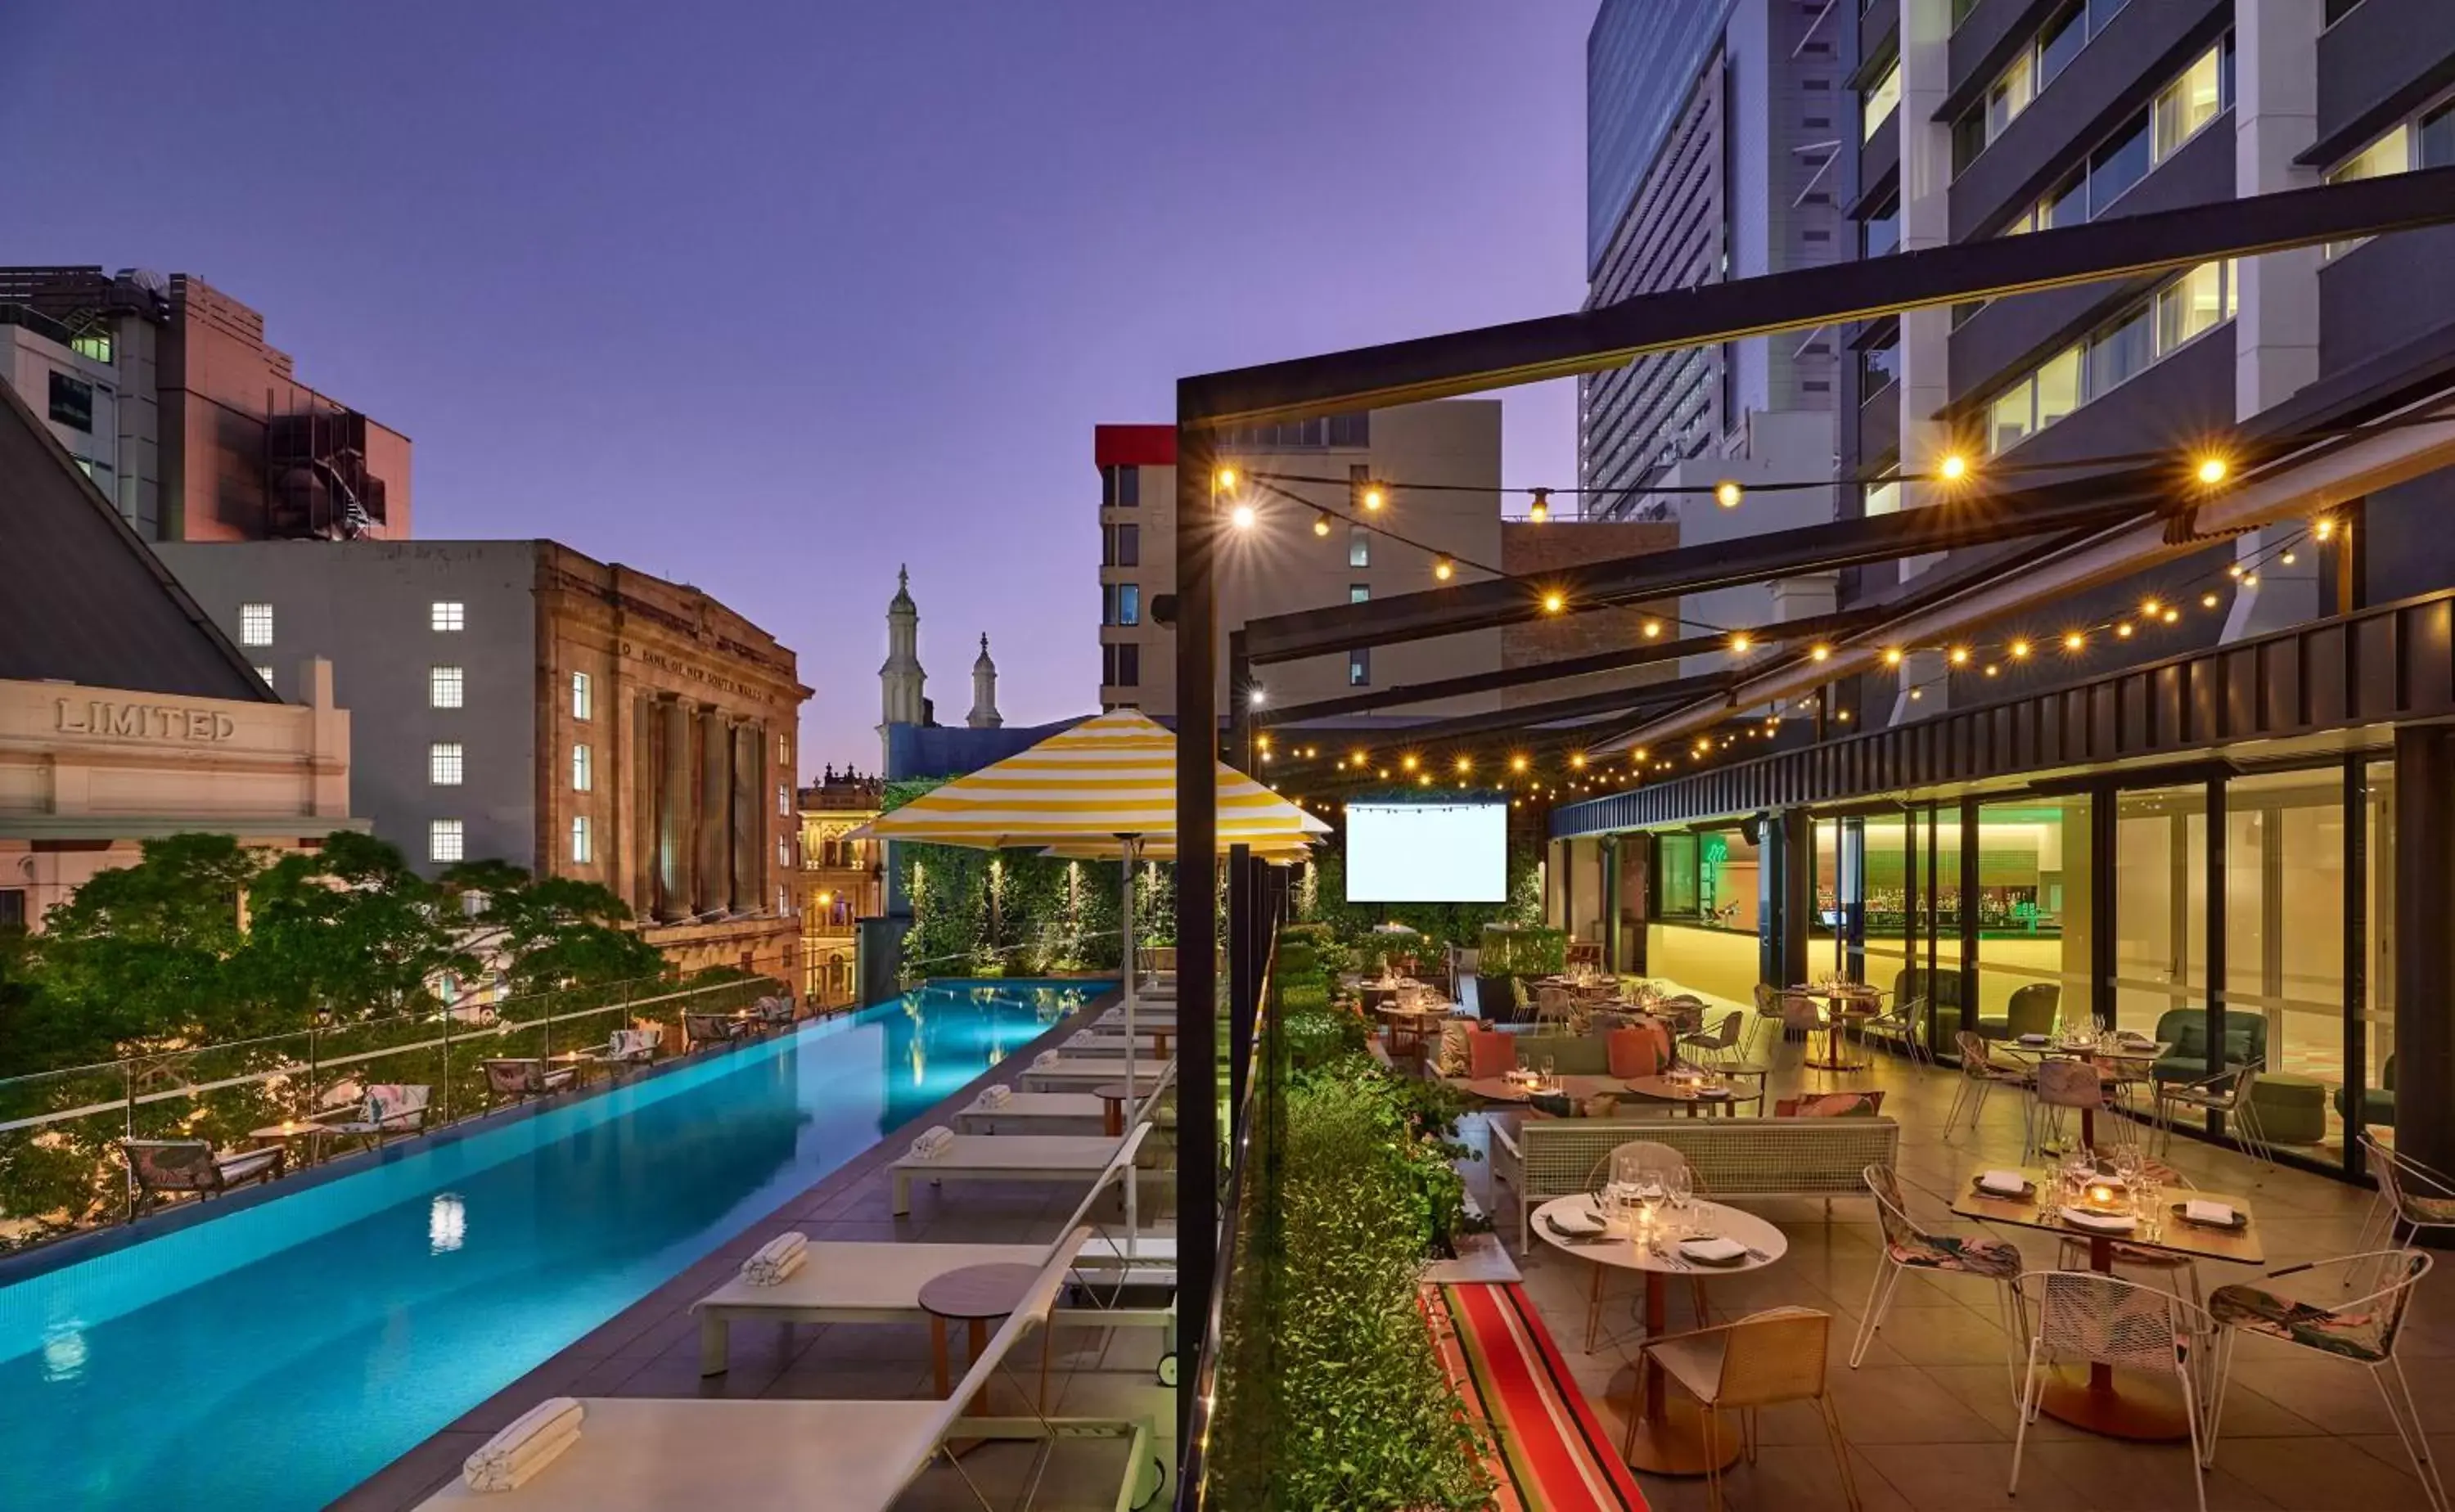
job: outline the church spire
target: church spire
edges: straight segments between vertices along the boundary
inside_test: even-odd
[[[882,689],[882,724],[923,724],[927,719],[923,693],[925,675],[917,654],[918,612],[908,590],[908,568],[899,567],[899,587],[887,609],[888,655],[880,671]]]
[[[989,654],[988,637],[984,632],[980,637],[981,651],[972,668],[973,689],[973,706],[967,717],[967,726],[976,729],[994,729],[1002,726],[1003,720],[995,705],[996,667]]]

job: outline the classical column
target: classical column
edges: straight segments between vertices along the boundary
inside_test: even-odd
[[[642,694],[628,699],[627,724],[618,726],[619,737],[628,740],[629,759],[624,763],[623,779],[629,790],[629,799],[620,819],[627,826],[626,867],[622,890],[636,916],[642,920],[656,917],[658,902],[658,820],[655,704],[652,698]]]
[[[690,818],[692,806],[691,712],[677,696],[667,696],[659,700],[660,780],[658,796],[658,906],[660,918],[680,918],[692,911],[693,877]]]
[[[731,755],[733,801],[730,861],[731,905],[740,912],[772,910],[775,903],[767,884],[767,867],[775,827],[768,817],[766,727],[759,721],[742,721],[734,728]]]
[[[723,714],[712,706],[698,711],[700,736],[698,801],[695,829],[697,874],[692,894],[696,913],[707,914],[722,910],[726,905],[731,787],[729,722]]]

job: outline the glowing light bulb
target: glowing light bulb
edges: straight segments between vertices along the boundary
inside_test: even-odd
[[[2334,529],[2334,520],[2323,517],[2317,521],[2314,527],[2315,537],[2320,541],[2324,542],[2330,539]]]
[[[1967,647],[1956,647],[1951,649],[1949,655],[1950,662],[1956,666],[1966,665],[1969,661],[1972,655]]]
[[[2172,624],[2179,622],[2181,616],[2180,610],[2168,608],[2161,616],[2163,623]]]
[[[1451,577],[1453,571],[1452,563],[1448,556],[1444,555],[1435,558],[1433,566],[1433,575],[1437,580],[1446,581]]]
[[[1846,709],[1837,712],[1836,717],[1838,722],[1849,722],[1851,718],[1850,711]]]
[[[1546,613],[1560,614],[1565,608],[1565,595],[1556,590],[1543,594],[1542,606]]]
[[[1734,509],[1742,501],[1743,491],[1740,485],[1732,479],[1718,481],[1714,490],[1714,497],[1718,506],[1725,509]]]
[[[1409,754],[1402,758],[1401,766],[1405,771],[1411,772],[1415,771],[1419,764],[1417,757]]]
[[[1234,467],[1221,467],[1214,473],[1214,489],[1221,491],[1232,490],[1238,484],[1238,474]]]
[[[2030,654],[2031,648],[2030,643],[2025,639],[2016,639],[2010,644],[2009,652],[2014,659],[2026,659]]]
[[[1828,660],[1831,655],[1830,647],[1820,642],[1811,647],[1809,654],[1812,661],[1822,662]]]
[[[1522,773],[1529,769],[1529,758],[1523,755],[1516,755],[1512,757],[1511,766],[1512,771]]]
[[[2245,587],[2256,587],[2259,581],[2259,575],[2253,572],[2243,574],[2242,581]]]
[[[1909,696],[1914,702],[1922,698],[1922,689],[1918,688],[1914,688],[1910,690]]]
[[[1949,453],[1940,459],[1938,469],[1938,474],[1944,481],[1955,482],[1962,481],[1969,475],[1970,464],[1966,456],[1958,453]]]
[[[1583,753],[1575,753],[1571,756],[1569,763],[1572,769],[1582,770],[1587,765],[1587,758]]]
[[[2125,621],[2117,624],[2115,632],[2119,638],[2129,638],[2133,634],[2133,627],[2130,622]]]
[[[1903,659],[1903,653],[1897,648],[1888,648],[1884,651],[1882,660],[1887,667],[1897,667],[1900,665]]]
[[[1662,628],[1659,621],[1648,618],[1641,627],[1643,635],[1650,639],[1658,637]]]
[[[2142,600],[2141,612],[2144,616],[2155,617],[2161,614],[2161,606],[2158,599],[2153,596]]]
[[[1731,650],[1735,654],[1744,654],[1750,650],[1753,644],[1752,637],[1745,633],[1736,633],[1731,638]]]
[[[2199,460],[2195,468],[2195,475],[2201,484],[2211,486],[2221,483],[2228,475],[2229,466],[2223,457],[2208,454]]]
[[[1241,503],[1232,508],[1230,518],[1233,525],[1240,530],[1249,530],[1254,526],[1256,519],[1256,513],[1252,505]]]
[[[1364,508],[1369,512],[1378,512],[1385,506],[1387,499],[1385,491],[1379,485],[1369,485],[1363,490],[1362,500]]]
[[[2293,565],[2296,560],[2296,553],[2290,550],[2286,550],[2280,556],[2281,563],[2284,565]]]
[[[1326,512],[1317,515],[1312,527],[1314,534],[1320,537],[1327,537],[1331,532],[1331,519]]]
[[[2212,591],[2202,595],[2201,601],[2203,608],[2212,610],[2217,608],[2221,601],[2219,595]]]
[[[1993,677],[1998,675],[1998,665],[1990,662],[1983,667],[1983,675]]]
[[[1548,490],[1537,489],[1532,490],[1528,514],[1529,520],[1533,523],[1544,523],[1548,518],[1549,512],[1548,499]]]

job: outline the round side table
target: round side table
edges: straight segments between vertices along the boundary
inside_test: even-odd
[[[920,1289],[918,1301],[930,1318],[932,1359],[936,1393],[943,1400],[951,1390],[946,1324],[953,1320],[966,1323],[968,1356],[976,1361],[986,1347],[988,1322],[1012,1314],[1041,1274],[1039,1267],[1025,1263],[1004,1262],[963,1267],[930,1279]],[[1045,1391],[1045,1349],[1043,1358],[1043,1397]]]

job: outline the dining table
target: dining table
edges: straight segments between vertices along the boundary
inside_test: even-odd
[[[1762,1102],[1763,1091],[1761,1079],[1754,1090],[1744,1091],[1732,1083],[1727,1075],[1718,1071],[1702,1080],[1668,1073],[1630,1079],[1624,1083],[1628,1091],[1642,1098],[1676,1105],[1689,1118],[1706,1114],[1731,1115],[1735,1104],[1749,1101]]]
[[[1603,1233],[1589,1236],[1602,1211],[1593,1196],[1582,1194],[1546,1201],[1532,1216],[1532,1232],[1553,1247],[1592,1264],[1587,1351],[1593,1352],[1593,1320],[1599,1308],[1605,1277],[1614,1270],[1643,1275],[1646,1338],[1663,1338],[1667,1328],[1667,1280],[1749,1274],[1778,1262],[1787,1252],[1787,1240],[1779,1228],[1758,1216],[1701,1199],[1692,1200],[1684,1215],[1664,1214],[1660,1220],[1620,1219],[1602,1225]],[[1670,1393],[1661,1366],[1650,1355],[1642,1356],[1623,1454],[1632,1468],[1661,1475],[1699,1476],[1735,1462],[1744,1437],[1725,1413],[1712,1441],[1719,1453],[1709,1453],[1704,1426],[1708,1410],[1685,1393]],[[1690,1259],[1683,1251],[1682,1239],[1726,1238],[1744,1251],[1726,1264]]]
[[[2159,1210],[2141,1217],[2133,1227],[2116,1232],[2065,1218],[2055,1170],[2023,1169],[2029,1191],[2018,1196],[1990,1194],[1978,1184],[1985,1170],[1973,1168],[1950,1206],[1956,1217],[2023,1227],[2087,1243],[2090,1271],[2113,1275],[2117,1245],[2231,1264],[2258,1266],[2266,1262],[2255,1215],[2242,1197],[2203,1191],[2168,1189],[2158,1200]],[[2190,1437],[2189,1411],[2173,1381],[2095,1363],[2084,1368],[2059,1365],[2040,1391],[2040,1409],[2068,1424],[2110,1437],[2139,1441],[2181,1441]],[[2188,1200],[2223,1203],[2241,1217],[2240,1227],[2217,1227],[2191,1222],[2180,1211]]]
[[[1810,1068],[1832,1071],[1853,1071],[1866,1069],[1868,1062],[1849,1058],[1846,1032],[1850,1021],[1871,1019],[1878,1014],[1883,990],[1864,983],[1836,982],[1792,987],[1788,995],[1819,999],[1825,1003],[1822,1030],[1828,1041],[1823,1058],[1810,1055],[1803,1063]]]
[[[1487,1101],[1524,1104],[1536,1096],[1561,1095],[1579,1104],[1595,1096],[1622,1092],[1628,1084],[1618,1079],[1596,1075],[1564,1074],[1552,1077],[1545,1085],[1532,1085],[1501,1077],[1443,1079],[1449,1085]]]
[[[2056,1058],[2082,1059],[2112,1073],[2116,1082],[2144,1079],[2150,1066],[2171,1050],[2171,1042],[2124,1040],[2109,1035],[2090,1039],[2056,1038],[2034,1043],[2019,1038],[2001,1042],[2000,1049],[2036,1059]],[[2080,1148],[2097,1148],[2096,1107],[2080,1109]]]

